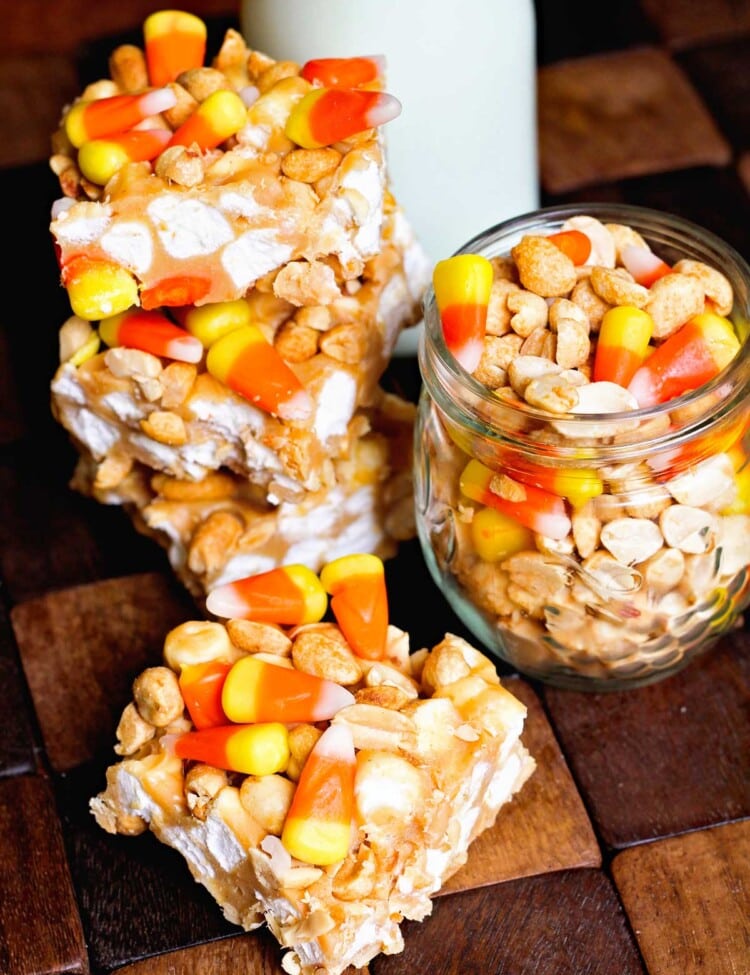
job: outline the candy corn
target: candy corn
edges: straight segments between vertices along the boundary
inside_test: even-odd
[[[206,763],[215,767],[250,775],[267,775],[282,771],[286,768],[289,758],[288,733],[285,725],[278,722],[247,725],[225,725],[188,732],[166,742],[166,746],[180,758]]]
[[[73,313],[79,317],[89,321],[99,320],[119,313],[137,304],[139,299],[137,282],[130,272],[116,264],[106,261],[79,256],[70,260],[62,269],[62,282],[66,288]]]
[[[655,281],[671,272],[672,268],[665,262],[646,247],[635,245],[628,245],[623,248],[620,256],[623,264],[637,283],[649,289]]]
[[[547,239],[557,246],[577,267],[583,265],[590,256],[592,245],[590,239],[583,231],[572,229],[551,234]]]
[[[311,83],[330,88],[354,88],[380,80],[384,74],[385,60],[383,56],[313,59],[306,62],[300,70],[300,76]]]
[[[196,729],[229,724],[229,720],[223,710],[221,703],[222,689],[231,664],[222,661],[215,660],[183,667],[178,679],[181,692],[190,717]]]
[[[224,335],[240,327],[250,325],[250,307],[245,299],[241,298],[236,300],[211,303],[197,307],[191,305],[172,309],[171,312],[185,329],[200,340],[203,346],[207,348]]]
[[[240,659],[233,664],[224,681],[221,699],[221,705],[229,720],[243,723],[280,721],[285,723],[306,722],[311,723],[329,719],[342,708],[354,703],[354,697],[347,689],[336,683],[298,670],[275,665],[249,655]]]
[[[205,55],[207,32],[206,24],[195,15],[179,10],[162,10],[149,15],[145,20],[143,26],[144,43],[149,79],[153,85],[164,85],[176,79],[180,73],[203,65]]]
[[[150,310],[165,307],[182,306],[198,302],[208,293],[211,283],[208,277],[193,275],[179,275],[162,279],[154,285],[141,291],[141,306],[145,309]]]
[[[452,257],[438,262],[433,270],[433,286],[446,344],[449,350],[467,371],[472,372],[479,363],[483,351],[487,312],[493,277],[492,266],[487,259],[479,255],[466,254]]]
[[[170,88],[159,88],[139,95],[133,94],[116,95],[90,101],[79,101],[71,107],[64,119],[63,126],[70,142],[78,149],[91,140],[105,139],[128,131],[144,120],[171,108],[176,104],[176,95]]]
[[[135,308],[117,315],[103,319],[99,325],[99,333],[103,341],[110,347],[123,346],[144,351],[160,357],[193,363],[199,362],[203,354],[203,347],[198,339],[190,335],[159,312]]]
[[[380,659],[385,653],[388,623],[388,605],[383,561],[375,555],[365,553],[344,556],[328,563],[321,571],[320,580],[326,591],[332,596],[330,606],[339,626],[355,654],[366,659]]]
[[[398,116],[401,111],[401,103],[392,95],[382,92],[354,89],[332,88],[318,88],[304,95],[293,107],[285,127],[285,135],[302,148],[320,148],[345,139],[360,132],[384,124]]]
[[[227,90],[218,90],[209,95],[177,130],[173,133],[169,142],[170,146],[190,146],[196,143],[202,151],[214,148],[236,133],[247,123],[247,109],[241,98],[234,92]]]
[[[215,615],[226,618],[251,619],[257,622],[267,622],[283,625],[300,625],[321,620],[327,610],[327,596],[318,576],[304,564],[283,565],[215,588],[207,595],[206,608]]]
[[[589,500],[603,493],[603,482],[597,471],[591,468],[572,468],[548,467],[540,464],[536,464],[514,457],[512,470],[508,470],[508,475],[526,486],[530,485],[566,499],[575,507],[580,507]]]
[[[600,327],[593,370],[593,381],[611,381],[626,388],[636,371],[645,360],[654,328],[653,320],[648,313],[633,306],[622,305],[611,308],[604,314]]]
[[[567,536],[571,529],[571,522],[566,511],[565,502],[558,496],[530,485],[523,485],[525,499],[514,501],[501,497],[492,491],[490,487],[494,472],[476,460],[470,460],[460,476],[460,489],[468,498],[494,508],[533,531],[553,539],[561,539]]]
[[[128,162],[150,161],[156,158],[166,146],[170,139],[171,131],[164,129],[133,129],[128,132],[111,136],[107,139],[94,139],[83,144],[78,153],[78,166],[84,176],[93,183],[104,186],[118,170]]]
[[[283,826],[281,841],[291,855],[304,862],[320,865],[333,864],[345,858],[350,847],[352,819],[354,810],[355,753],[351,732],[346,726],[331,725],[318,740],[305,763]]]
[[[628,389],[642,408],[668,401],[711,380],[733,359],[740,347],[739,341],[729,320],[711,312],[705,312],[694,317],[665,340],[636,372],[628,385]]]
[[[471,522],[471,534],[475,549],[480,558],[487,562],[498,562],[522,550],[534,548],[533,533],[514,519],[491,507],[486,507],[476,511]]]
[[[248,325],[234,330],[220,338],[212,344],[207,356],[207,369],[215,377],[252,403],[271,414],[286,420],[304,420],[312,413],[312,402],[298,378],[272,345],[267,342],[260,329],[254,325]]]

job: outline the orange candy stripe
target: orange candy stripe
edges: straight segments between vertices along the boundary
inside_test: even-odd
[[[163,279],[155,285],[141,291],[141,304],[144,309],[151,310],[163,307],[176,307],[195,304],[205,297],[209,290],[211,283],[208,278],[184,275]]]
[[[579,266],[584,264],[591,254],[591,240],[584,232],[574,229],[562,231],[549,235],[548,239],[573,261],[574,265]]]
[[[387,597],[384,578],[365,579],[361,578],[347,583],[330,601],[331,609],[343,633],[355,654],[363,659],[376,660],[382,658],[385,651],[389,616]]]
[[[314,59],[307,61],[300,71],[300,76],[311,83],[317,83],[330,88],[353,88],[376,81],[383,76],[384,59],[380,55],[372,57],[326,58]]]
[[[153,85],[164,85],[176,79],[178,75],[184,71],[202,66],[205,58],[207,30],[204,22],[194,15],[178,10],[165,10],[156,13],[147,18],[144,24],[144,45],[149,78]]]
[[[369,117],[370,111],[377,108],[383,97],[380,92],[370,91],[330,89],[311,106],[308,123],[313,138],[321,145],[329,145],[372,127]]]
[[[198,729],[228,724],[228,719],[221,705],[221,695],[225,679],[232,665],[227,663],[218,661],[210,661],[205,663],[184,667],[179,678],[179,686],[187,709],[194,726]]]

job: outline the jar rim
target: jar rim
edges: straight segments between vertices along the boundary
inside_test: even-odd
[[[643,422],[660,418],[679,409],[695,414],[695,421],[657,436],[614,445],[600,444],[597,449],[618,454],[617,447],[671,446],[699,426],[710,424],[731,412],[750,391],[750,370],[749,339],[746,326],[740,351],[724,369],[710,381],[667,402],[634,410],[608,413],[554,414],[527,404],[504,401],[462,367],[446,346],[435,301],[434,288],[430,282],[423,299],[424,330],[419,343],[418,358],[423,381],[438,405],[448,409],[457,398],[469,424],[481,423],[481,433],[489,435],[488,426],[500,430],[516,417],[538,422],[563,421],[572,426],[593,423],[614,429],[626,420]],[[677,248],[704,251],[715,257],[712,266],[719,267],[732,284],[735,300],[734,314],[739,314],[746,325],[750,320],[750,266],[734,248],[711,231],[681,216],[633,204],[592,202],[564,204],[540,208],[502,221],[481,231],[456,250],[453,254],[479,253],[489,257],[506,255],[521,236],[544,228],[544,234],[552,233],[571,216],[590,216],[605,222],[623,222],[648,238],[658,237]],[[738,295],[738,282],[744,286]]]

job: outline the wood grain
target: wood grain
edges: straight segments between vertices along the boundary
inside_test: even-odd
[[[4,606],[0,602],[0,686],[2,690],[4,719],[0,721],[0,777],[34,772],[36,768],[35,744],[30,719],[30,706],[28,690],[23,677],[13,632]]]
[[[605,874],[595,870],[578,870],[555,873],[454,895],[436,901],[432,916],[421,923],[407,922],[403,927],[406,948],[401,956],[379,957],[371,964],[372,975],[394,975],[408,972],[435,975],[613,975],[643,975],[643,968],[616,894]]]
[[[697,3],[692,0],[640,0],[646,13],[656,26],[665,42],[675,49],[679,49],[737,35],[750,30],[750,6],[743,0],[703,0]]]
[[[699,658],[675,676],[635,692],[586,694],[549,689],[543,694],[552,720],[582,795],[605,844],[616,849],[642,841],[750,816],[750,723],[747,718],[750,701],[750,633],[738,629],[714,650]]]
[[[115,728],[123,707],[131,699],[131,682],[144,667],[161,661],[164,636],[175,625],[198,614],[188,596],[170,580],[156,573],[144,573],[65,589],[16,605],[11,611],[12,622],[49,761],[55,771],[65,771],[106,750],[111,757]]]
[[[651,975],[736,975],[750,971],[750,819],[632,848],[616,856],[612,865],[613,876]]]
[[[710,164],[720,166],[730,163],[731,149],[684,72],[667,54],[655,48],[643,48],[564,61],[541,67],[538,72],[539,149],[542,184],[547,192],[560,193],[582,186],[646,174]]]
[[[5,975],[50,975],[54,973],[88,973],[88,963],[81,925],[52,794],[47,781],[43,777],[22,775],[0,781],[0,931],[0,970]]]
[[[529,711],[522,740],[537,762],[537,768],[520,792],[507,806],[501,808],[495,825],[479,836],[472,845],[466,865],[446,883],[441,894],[568,868],[600,866],[601,853],[588,816],[539,700],[530,684],[517,678],[509,678],[502,683],[527,706]]]

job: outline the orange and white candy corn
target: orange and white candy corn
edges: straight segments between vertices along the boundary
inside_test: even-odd
[[[97,185],[104,186],[126,163],[133,162],[150,161],[156,158],[166,146],[172,135],[168,129],[133,129],[125,133],[110,136],[106,139],[94,139],[83,144],[79,150],[77,159],[79,168],[84,177]]]
[[[199,363],[203,354],[203,347],[198,339],[190,335],[159,312],[133,308],[117,315],[100,320],[99,329],[100,338],[110,347],[123,346],[151,353],[156,356],[191,363]]]
[[[352,839],[352,825],[354,810],[354,788],[356,769],[355,753],[351,731],[343,725],[332,725],[323,732],[311,751],[303,768],[282,831],[281,842],[293,857],[307,863],[326,866],[346,858]]]
[[[332,681],[291,668],[278,666],[249,655],[241,658],[232,665],[223,683],[221,705],[229,720],[243,723],[280,721],[286,723],[327,721],[342,708],[354,703],[354,697],[347,689]]]
[[[525,494],[524,500],[511,500],[504,498],[492,491],[490,484],[495,473],[477,460],[470,460],[460,476],[460,489],[465,496],[497,510],[537,533],[553,539],[563,539],[571,532],[572,524],[563,499],[552,493],[527,484],[521,485]]]
[[[739,351],[740,344],[731,322],[727,319],[712,312],[705,312],[695,316],[658,346],[634,375],[627,388],[642,408],[665,402],[696,388],[716,377],[729,363]]]
[[[292,108],[285,127],[285,134],[291,141],[304,148],[320,148],[346,139],[358,133],[384,124],[399,116],[402,104],[392,95],[382,92],[359,89],[329,88],[316,88],[302,97]]]
[[[380,81],[384,75],[385,59],[383,55],[340,58],[320,58],[307,61],[300,70],[300,76],[311,83],[328,88],[354,88]]]
[[[309,417],[313,408],[312,401],[296,375],[256,325],[248,325],[232,331],[216,340],[208,351],[206,366],[210,374],[247,400],[270,414],[285,420],[303,420]]]
[[[381,558],[368,553],[343,556],[326,564],[321,571],[320,578],[322,585],[331,596],[330,606],[340,628],[351,648],[357,656],[372,660],[381,659],[385,653],[389,616],[384,567]]]
[[[210,94],[172,135],[168,146],[190,146],[196,144],[204,151],[218,146],[227,139],[238,132],[247,123],[247,107],[238,94],[228,90],[219,90]]]
[[[167,735],[162,738],[162,745],[180,758],[204,763],[223,769],[249,775],[270,775],[285,770],[289,760],[288,730],[284,724],[279,722],[245,725],[233,724],[200,729],[174,737]]]
[[[593,370],[593,380],[614,382],[626,388],[635,373],[644,361],[649,350],[649,343],[654,331],[654,321],[647,312],[634,306],[621,305],[609,309],[603,317],[597,342]]]
[[[648,248],[638,245],[630,244],[623,248],[620,256],[623,265],[637,283],[649,289],[654,282],[672,271],[671,267]]]
[[[74,147],[79,148],[91,140],[104,139],[129,131],[149,117],[156,115],[173,107],[176,103],[176,94],[170,88],[159,88],[140,94],[122,94],[89,101],[79,101],[72,106],[64,118],[63,126],[67,136]]]
[[[206,24],[197,16],[182,10],[160,10],[146,17],[143,26],[144,46],[149,77],[151,84],[156,86],[165,85],[174,80],[184,71],[203,66],[206,48],[207,30]]]
[[[214,615],[225,618],[246,619],[283,625],[299,625],[321,621],[327,609],[327,596],[319,577],[309,568],[301,563],[278,567],[219,586],[209,592],[206,602],[207,609]]]
[[[488,259],[480,255],[465,254],[454,256],[438,262],[433,270],[433,285],[437,307],[440,315],[445,343],[449,350],[467,372],[473,372],[480,360],[483,352],[487,313],[493,278],[492,266]]]

